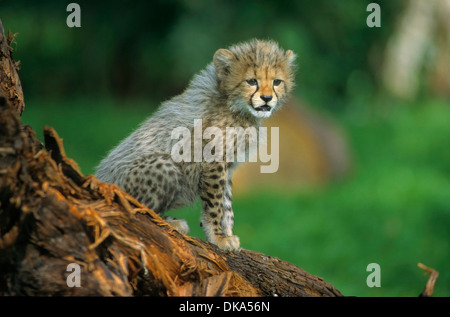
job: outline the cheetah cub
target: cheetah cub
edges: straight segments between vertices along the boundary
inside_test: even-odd
[[[209,127],[218,127],[225,137],[226,127],[259,127],[263,119],[268,117],[284,103],[293,86],[295,54],[290,50],[284,51],[273,41],[252,40],[226,49],[220,49],[215,52],[212,63],[194,77],[185,91],[162,104],[157,112],[108,154],[97,167],[96,176],[101,181],[116,184],[139,201],[160,214],[193,203],[199,195],[202,202],[201,226],[204,230],[207,240],[225,250],[236,251],[240,248],[240,240],[232,231],[234,221],[231,184],[232,172],[238,160],[226,161],[227,142],[234,142],[234,138],[223,142],[223,159],[207,160],[187,160],[181,161],[173,159],[173,146],[179,141],[173,138],[172,131],[178,127],[194,132],[194,122],[202,119],[202,132]],[[165,220],[181,232],[187,233],[189,229],[185,221],[167,216]],[[195,147],[195,136],[193,132],[192,142],[188,148]],[[200,144],[204,147],[208,140],[201,139]],[[232,145],[235,153],[238,146]]]

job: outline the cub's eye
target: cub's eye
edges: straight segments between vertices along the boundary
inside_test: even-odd
[[[251,86],[255,86],[257,84],[257,80],[253,78],[251,79],[246,80],[247,83]]]
[[[278,79],[276,79],[273,81],[273,85],[275,86],[279,86],[281,84],[282,80]]]

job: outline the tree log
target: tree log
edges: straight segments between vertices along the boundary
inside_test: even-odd
[[[19,116],[24,109],[23,96],[15,62],[11,58],[10,42],[6,39],[0,19],[0,72],[1,84],[0,91],[5,97],[0,97],[0,295],[12,295],[135,296],[151,295],[156,296],[343,296],[334,286],[294,265],[254,251],[242,250],[237,253],[226,252],[207,242],[182,234],[165,222],[162,218],[116,186],[100,182],[92,175],[84,176],[74,161],[66,157],[61,139],[51,127],[44,127],[45,149],[41,146],[32,128],[23,126]]]

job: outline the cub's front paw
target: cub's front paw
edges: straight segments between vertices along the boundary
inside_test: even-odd
[[[217,235],[212,238],[210,242],[216,245],[220,248],[226,251],[230,251],[237,252],[240,250],[240,242],[239,237],[235,235],[229,236],[219,236]]]

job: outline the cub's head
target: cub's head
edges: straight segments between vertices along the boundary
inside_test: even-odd
[[[228,49],[219,49],[215,54],[213,60],[219,82],[219,90],[226,98],[229,106],[233,111],[251,115],[257,118],[267,118],[282,105],[293,86],[295,54],[291,50],[283,51],[275,42],[269,41],[253,40],[247,43],[240,44],[233,46]]]

